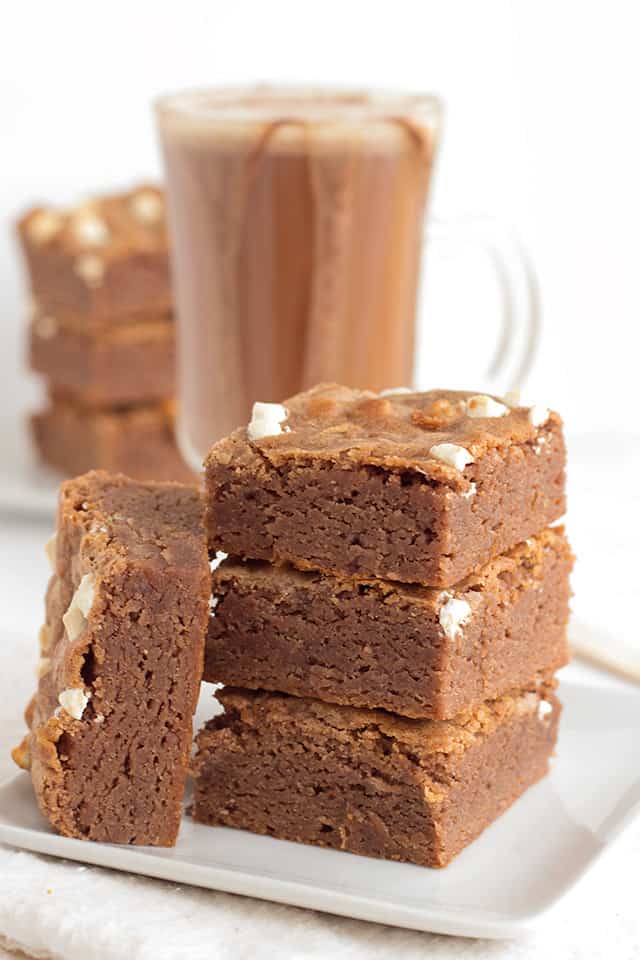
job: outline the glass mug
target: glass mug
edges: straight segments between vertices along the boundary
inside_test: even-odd
[[[277,87],[179,92],[156,101],[156,116],[165,165],[178,334],[177,433],[182,455],[197,470],[212,443],[249,419],[254,400],[278,402],[318,382],[329,381],[375,390],[414,383],[416,310],[427,202],[441,126],[442,105],[434,95]],[[522,381],[531,360],[537,322],[536,279],[521,250],[515,253],[527,284],[526,304],[517,310],[513,274],[494,229],[475,231],[480,246],[491,256],[502,293],[503,327],[491,372],[499,373],[518,317],[528,330],[517,380]],[[451,227],[440,225],[437,232],[451,234]]]

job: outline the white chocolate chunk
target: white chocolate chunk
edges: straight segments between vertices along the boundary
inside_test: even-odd
[[[401,386],[402,387],[388,388],[381,391],[377,394],[381,397],[390,396],[410,394],[414,391],[410,388]]]
[[[283,430],[281,424],[287,417],[287,411],[281,404],[256,402],[253,406],[251,420],[247,428],[248,438],[252,441],[281,434]]]
[[[39,647],[41,654],[45,654],[49,650],[50,640],[50,629],[47,624],[43,624],[40,629],[38,637]]]
[[[454,597],[448,594],[444,594],[445,601],[441,607],[439,613],[439,622],[444,632],[448,639],[453,640],[462,632],[462,627],[468,620],[471,615],[471,608],[468,602]]]
[[[74,719],[80,720],[91,696],[90,693],[86,693],[83,688],[69,688],[60,693],[58,697],[58,701],[61,707]]]
[[[508,407],[501,403],[486,395],[477,395],[470,398],[466,404],[466,411],[468,416],[472,418],[494,418],[501,417],[509,412]]]
[[[530,407],[528,415],[530,423],[535,427],[542,426],[548,419],[550,415],[550,410],[539,405],[535,404]]]
[[[82,632],[86,625],[86,620],[77,606],[73,605],[73,600],[62,619],[69,641],[73,642]]]
[[[223,551],[216,551],[215,557],[210,562],[210,568],[212,572],[215,571],[222,562],[228,558],[228,554]]]
[[[63,218],[60,213],[52,210],[41,210],[34,214],[28,221],[26,227],[27,235],[32,242],[38,245],[44,245],[56,235],[62,229],[63,223]]]
[[[468,490],[461,494],[462,498],[468,499],[476,495],[477,489],[477,485],[473,482],[471,482]]]
[[[42,315],[34,318],[33,323],[33,328],[35,335],[41,339],[46,340],[52,339],[58,331],[58,322],[54,317],[47,315]]]
[[[164,213],[164,205],[162,197],[153,191],[144,189],[136,192],[132,197],[130,203],[131,212],[134,218],[141,223],[148,224],[156,223],[163,219]]]
[[[107,243],[110,237],[110,231],[105,221],[94,213],[83,213],[75,216],[72,222],[72,229],[74,236],[78,243],[87,246],[102,246]]]
[[[51,659],[47,657],[40,657],[38,663],[36,670],[36,675],[38,679],[42,678],[50,671],[51,667]]]
[[[553,707],[548,701],[544,700],[540,700],[538,704],[537,713],[539,720],[545,721],[553,711]]]
[[[57,536],[55,533],[46,543],[44,549],[50,565],[52,572],[55,572],[56,568],[56,554]]]
[[[533,450],[535,455],[540,455],[546,443],[546,437],[542,436],[538,436],[534,445],[533,446]]]
[[[210,604],[211,616],[215,616],[215,611],[219,603],[221,598],[213,594],[210,600]]]
[[[467,465],[473,463],[474,459],[470,452],[464,447],[447,442],[435,445],[429,450],[430,455],[454,467],[459,470],[463,470]]]
[[[94,600],[95,592],[95,579],[92,573],[88,573],[83,576],[67,610],[62,619],[67,633],[68,639],[72,642],[81,634],[86,625],[88,616]]]
[[[93,254],[85,254],[77,259],[74,265],[74,269],[77,274],[86,284],[89,288],[97,288],[103,283],[105,269],[103,260],[99,257]]]
[[[92,607],[95,595],[95,579],[93,573],[87,573],[82,578],[73,598],[83,615],[87,618]]]

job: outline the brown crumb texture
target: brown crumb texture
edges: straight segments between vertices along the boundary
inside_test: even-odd
[[[409,717],[452,718],[461,710],[495,698],[509,690],[535,686],[538,679],[557,670],[569,660],[566,632],[569,600],[569,576],[573,558],[562,528],[549,528],[496,559],[448,591],[384,581],[348,579],[257,562],[224,561],[213,574],[213,609],[207,639],[204,679],[239,687],[277,691],[352,706],[381,708]],[[446,605],[452,598],[468,605],[468,616],[456,630],[444,628]]]
[[[281,434],[250,442],[245,426],[213,446],[205,462],[207,490],[207,523],[210,548],[248,559],[288,562],[298,567],[349,576],[414,582],[435,586],[453,585],[483,564],[557,520],[565,510],[564,476],[565,452],[561,418],[552,411],[540,426],[533,425],[528,408],[512,408],[501,417],[471,417],[467,405],[473,394],[459,391],[434,391],[383,397],[335,385],[322,385],[283,402],[288,414]],[[467,451],[474,461],[460,469],[437,458],[432,449],[450,443]]]
[[[202,672],[204,635],[209,608],[210,572],[203,530],[203,504],[197,488],[174,484],[142,484],[96,471],[62,485],[59,504],[54,573],[47,592],[45,625],[41,634],[41,668],[37,694],[30,715],[31,733],[28,742],[16,750],[16,761],[29,767],[42,814],[65,836],[116,843],[172,845],[176,840],[191,742],[191,728]]]
[[[142,184],[129,191],[95,198],[73,208],[34,207],[25,213],[18,222],[17,229],[32,292],[40,310],[61,320],[82,314],[88,323],[140,310],[168,310],[172,304],[167,229],[163,193],[156,185]]]
[[[193,816],[198,822],[240,828],[285,839],[325,846],[360,854],[436,867],[444,866],[518,798],[530,786],[545,775],[556,738],[560,707],[550,684],[535,692],[513,693],[458,716],[455,721],[406,720],[380,711],[368,711],[275,694],[226,689],[219,695],[226,712],[209,723],[197,736],[198,751],[192,765],[195,782]]]
[[[166,400],[175,394],[175,329],[171,313],[160,313],[140,319],[133,315],[130,323],[91,325],[75,322],[58,322],[54,316],[41,315],[34,318],[29,329],[29,358],[31,369],[46,377],[50,393],[87,406],[122,405]]]
[[[196,481],[196,477],[184,462],[178,450],[174,435],[174,412],[172,403],[155,403],[109,408],[93,408],[55,396],[48,407],[31,417],[31,429],[36,450],[43,461],[68,478],[95,468],[122,473],[139,480],[172,480],[189,483]]]

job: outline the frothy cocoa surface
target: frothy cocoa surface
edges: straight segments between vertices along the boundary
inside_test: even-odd
[[[338,380],[362,388],[379,389],[393,383],[411,383],[413,372],[415,306],[424,213],[438,131],[439,106],[433,97],[258,88],[252,91],[209,91],[184,94],[158,102],[158,115],[167,171],[175,285],[179,323],[180,430],[185,447],[199,460],[214,440],[247,421],[254,400],[277,401],[323,380]]]
[[[268,124],[299,126],[322,125],[337,132],[335,143],[339,147],[351,133],[355,139],[365,136],[370,140],[393,141],[394,131],[388,122],[394,120],[415,125],[417,131],[427,127],[432,138],[440,122],[442,104],[432,95],[354,90],[350,91],[308,87],[278,87],[262,86],[251,89],[239,88],[188,91],[160,98],[156,105],[162,135],[207,141],[215,132],[223,131],[229,135],[234,134],[233,140],[252,139],[256,128]],[[283,141],[298,139],[294,131],[288,131]]]

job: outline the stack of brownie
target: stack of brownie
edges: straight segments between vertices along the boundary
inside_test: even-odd
[[[178,453],[173,434],[175,343],[164,198],[158,187],[143,185],[127,193],[104,197],[67,211],[38,207],[25,214],[17,225],[33,300],[29,333],[30,366],[46,378],[48,407],[31,418],[35,446],[42,460],[69,477],[97,466],[141,478],[193,480]]]
[[[566,641],[571,553],[562,528],[548,526],[564,513],[564,447],[560,416],[544,408],[513,406],[491,397],[451,391],[385,391],[381,396],[329,384],[279,404],[256,404],[251,423],[213,447],[206,462],[208,548],[228,554],[214,573],[212,611],[205,657],[205,679],[226,685],[218,696],[226,709],[198,734],[193,815],[200,822],[238,827],[273,836],[431,866],[443,866],[546,772],[556,738],[560,708],[553,673],[569,659]]]
[[[226,684],[218,696],[225,708],[196,737],[193,814],[197,821],[430,866],[443,866],[546,772],[556,737],[560,709],[553,673],[567,661],[566,629],[572,556],[561,527],[549,527],[564,511],[564,446],[559,415],[542,408],[513,407],[492,397],[445,391],[370,393],[325,385],[280,404],[255,404],[252,422],[213,447],[206,463],[206,510],[198,487],[169,483],[143,483],[96,471],[62,484],[56,537],[46,546],[53,570],[47,593],[37,691],[27,711],[28,734],[12,755],[30,773],[41,811],[61,834],[99,841],[169,845],[176,841],[191,744],[191,721],[204,668],[205,679]],[[212,599],[209,554],[226,550],[214,573]]]

